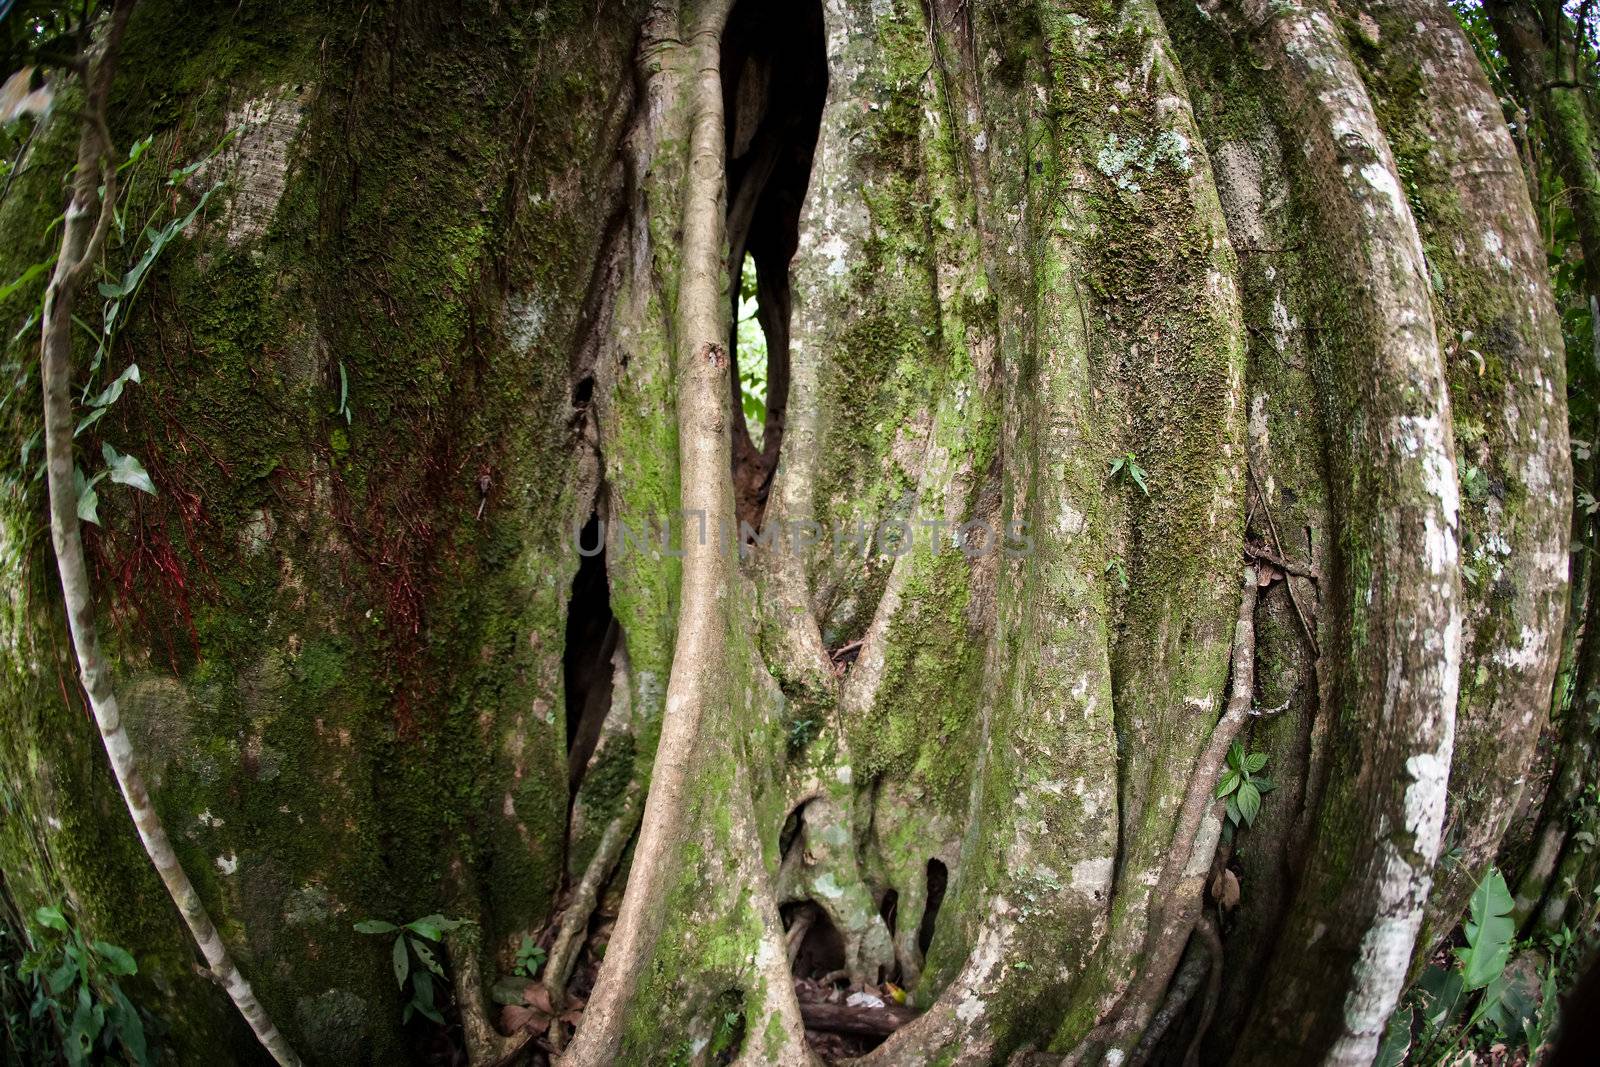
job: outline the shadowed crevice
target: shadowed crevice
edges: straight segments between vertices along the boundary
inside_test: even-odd
[[[799,223],[826,96],[828,78],[822,9],[817,1],[780,5],[744,0],[734,8],[722,38],[721,64],[726,122],[728,268],[734,323],[729,344],[733,404],[732,461],[738,519],[758,528],[781,447],[789,389],[790,262],[797,247]],[[747,254],[754,266],[756,313],[766,352],[740,351],[738,341],[740,283]],[[751,422],[760,420],[759,433],[753,432]]]

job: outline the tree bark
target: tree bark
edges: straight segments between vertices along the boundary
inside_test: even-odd
[[[476,1049],[507,1049],[484,999],[528,937],[553,951],[538,980],[564,1015],[543,1036],[570,1063],[816,1063],[848,1033],[863,1063],[1001,1064],[1017,1053],[1106,1065],[1203,1046],[1203,1060],[1369,1062],[1415,958],[1451,932],[1473,882],[1497,856],[1547,714],[1562,646],[1572,488],[1559,327],[1532,205],[1502,112],[1447,6],[1423,0],[1179,3],[670,0],[620,5],[187,5],[141,0],[109,99],[118,143],[145,137],[162,176],[244,127],[176,192],[135,170],[129,219],[230,182],[152,271],[106,366],[140,362],[143,379],[83,439],[138,453],[162,492],[151,500],[107,494],[83,552],[122,713],[173,850],[284,1033],[310,1064],[419,1062],[433,1029],[405,1025],[387,951],[352,925],[448,911],[483,932],[450,970]],[[0,614],[0,781],[19,816],[0,825],[8,889],[30,905],[71,895],[97,935],[128,944],[173,997],[175,1057],[259,1057],[192,978],[153,884],[108,819],[109,783],[81,775],[87,725],[54,675],[62,625],[31,539],[46,505],[20,457],[5,465],[0,564],[15,595]],[[0,216],[7,278],[39,260],[71,146],[59,115],[42,124]],[[1218,862],[1241,887],[1239,906],[1195,931],[1220,827],[1214,779],[1235,738],[1278,783]],[[761,451],[743,424],[729,313],[744,251],[757,259],[772,409]],[[892,993],[907,999],[884,1017],[816,1004],[807,982]],[[18,458],[38,421],[7,408],[4,438]],[[38,301],[37,285],[0,305],[11,333]],[[113,235],[108,270],[136,247]]]

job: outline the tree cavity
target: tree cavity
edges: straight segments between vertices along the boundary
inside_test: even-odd
[[[604,541],[597,515],[592,513],[580,536],[580,565],[574,578],[567,613],[563,666],[568,755],[569,789],[574,796],[601,735],[603,724],[612,704],[613,658],[620,636],[620,627],[611,610]]]
[[[732,12],[720,46],[726,123],[728,272],[732,307],[729,367],[733,400],[732,464],[738,519],[758,528],[782,442],[789,389],[790,262],[797,247],[799,221],[820,126],[828,79],[822,10],[818,0],[781,5],[741,0]]]

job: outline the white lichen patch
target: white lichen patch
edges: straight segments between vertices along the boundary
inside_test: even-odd
[[[1107,856],[1078,861],[1071,866],[1069,887],[1072,892],[1094,901],[1101,900],[1110,889],[1115,863],[1114,857]]]
[[[239,132],[214,158],[197,172],[195,181],[202,190],[219,180],[226,182],[225,194],[230,201],[225,220],[227,242],[232,245],[265,234],[284,192],[293,150],[305,117],[306,94],[284,86],[247,100],[227,116],[227,128]]]
[[[1139,136],[1130,136],[1125,139],[1114,133],[1109,134],[1096,156],[1096,168],[1124,192],[1136,193],[1140,191],[1139,174],[1152,172],[1161,162],[1169,162],[1186,174],[1192,169],[1189,141],[1184,135],[1175,131],[1167,130],[1150,139]]]
[[[507,299],[503,319],[503,328],[505,336],[513,351],[520,354],[530,351],[541,338],[549,310],[546,302],[538,294],[531,293]]]
[[[233,875],[238,870],[239,862],[236,853],[230,851],[217,857],[214,864],[223,875]]]

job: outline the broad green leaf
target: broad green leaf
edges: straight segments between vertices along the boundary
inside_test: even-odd
[[[1243,821],[1246,826],[1252,826],[1260,807],[1260,794],[1255,785],[1248,781],[1244,781],[1240,785],[1236,795],[1238,808]]]
[[[77,980],[80,972],[77,963],[69,958],[63,962],[46,977],[45,985],[52,995],[58,996],[70,989]]]
[[[1130,457],[1128,465],[1129,472],[1133,480],[1143,492],[1147,496],[1151,495],[1145,477],[1145,471]]]
[[[1264,769],[1268,762],[1269,757],[1264,753],[1252,753],[1247,758],[1245,762],[1245,769],[1251,774],[1255,774]]]
[[[137,963],[128,951],[117,945],[108,942],[96,940],[90,944],[97,955],[104,961],[105,969],[108,973],[118,976],[128,976],[137,973]]]
[[[35,920],[45,927],[63,932],[67,931],[68,925],[64,915],[60,909],[53,906],[44,906],[37,909],[35,913]]]
[[[104,1020],[97,1012],[87,987],[80,986],[76,1006],[71,1020],[65,1050],[71,1063],[87,1063]]]
[[[148,1044],[142,1020],[137,1011],[119,987],[114,985],[112,989],[112,996],[117,1009],[112,1019],[117,1038],[122,1044],[135,1065],[142,1067],[149,1064]]]
[[[129,150],[127,159],[117,167],[119,173],[135,165],[152,143],[154,134],[146,136],[133,144]]]
[[[403,936],[396,938],[393,944],[392,955],[393,970],[399,987],[404,987],[409,971],[409,957],[406,947],[406,940]]]
[[[1242,781],[1240,774],[1233,770],[1228,770],[1223,775],[1218,784],[1215,795],[1219,799],[1228,796],[1236,790]]]
[[[379,920],[365,920],[354,924],[355,931],[365,934],[386,934],[396,932],[398,928],[393,924]]]
[[[413,977],[413,1002],[417,1011],[437,1023],[442,1024],[444,1020],[435,1007],[434,993],[432,976],[426,971],[419,971]]]
[[[103,407],[113,403],[121,396],[125,385],[130,382],[138,384],[142,381],[138,363],[132,363],[121,374],[95,397],[88,403],[93,407]]]
[[[127,485],[145,492],[153,496],[157,494],[156,488],[145,469],[136,457],[126,454],[119,454],[111,444],[104,443],[102,450],[111,480],[115,483]]]
[[[1465,925],[1467,947],[1455,949],[1466,990],[1483,989],[1501,974],[1508,960],[1516,927],[1509,916],[1514,903],[1503,877],[1496,868],[1490,867],[1472,895],[1469,907],[1470,919]]]
[[[431,914],[406,924],[405,928],[431,941],[437,942],[444,934],[469,924],[469,920],[449,919],[440,914]]]
[[[1448,970],[1435,966],[1429,966],[1418,980],[1417,987],[1422,995],[1424,1045],[1453,1015],[1464,991],[1460,971]]]

